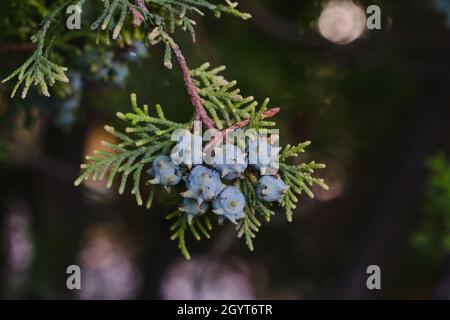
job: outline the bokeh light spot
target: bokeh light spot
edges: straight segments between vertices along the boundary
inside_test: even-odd
[[[351,1],[343,0],[335,0],[327,3],[324,7],[318,21],[318,28],[320,33],[323,37],[331,42],[341,45],[344,45],[352,42],[360,37],[365,29],[365,25],[366,19],[365,14],[362,8]]]

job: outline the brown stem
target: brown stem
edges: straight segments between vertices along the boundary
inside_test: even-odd
[[[168,36],[166,40],[169,45],[174,53],[177,59],[180,69],[182,73],[186,88],[191,98],[191,101],[195,109],[194,120],[202,122],[208,129],[212,129],[216,127],[214,122],[209,116],[203,106],[203,101],[199,95],[196,87],[193,82],[186,60],[181,51],[178,45]],[[144,14],[148,13],[148,9],[145,4],[145,1],[141,0],[136,0],[137,5],[141,9]],[[137,10],[133,10],[133,14],[136,22],[140,24],[144,18]]]
[[[142,13],[132,6],[131,5],[130,9],[133,15],[134,21],[133,19],[133,24],[136,26],[140,26],[145,19],[143,15],[144,13],[144,15],[148,13],[148,10],[143,0],[137,0],[135,1],[137,5],[142,12]]]
[[[263,113],[261,119],[265,119],[270,118],[274,116],[278,113],[279,113],[280,109],[279,107],[275,107],[267,110],[264,112]],[[230,131],[228,132],[230,132],[239,128],[245,127],[250,121],[250,119],[245,119],[247,120],[243,120],[235,124],[224,130],[224,132]],[[225,134],[228,135],[228,133]]]
[[[149,11],[146,5],[144,0],[136,0],[136,2],[138,6],[142,11],[145,14],[149,13]]]
[[[203,106],[203,101],[198,93],[197,88],[194,84],[186,61],[177,44],[169,40],[169,44],[175,55],[177,59],[180,69],[182,73],[186,88],[191,98],[192,103],[195,108],[195,113],[194,118],[203,122],[203,123],[208,129],[212,129],[216,127],[214,122],[209,116]]]
[[[132,13],[133,17],[133,22],[134,26],[139,27],[142,23],[144,21],[144,17],[143,16],[138,10],[133,7],[130,8],[130,9]]]
[[[221,133],[222,134],[217,136],[206,145],[205,148],[206,152],[208,152],[209,148],[213,147],[218,143],[225,140],[230,133],[237,129],[242,128],[249,124],[250,120],[251,119],[247,119],[238,122],[235,124],[222,131]],[[270,118],[276,115],[281,110],[279,107],[275,107],[267,110],[263,113],[261,119],[265,119]]]

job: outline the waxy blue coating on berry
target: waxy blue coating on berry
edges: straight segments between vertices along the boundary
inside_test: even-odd
[[[152,166],[152,170],[151,174],[154,175],[158,175],[161,169],[162,167],[163,169],[163,165],[171,162],[171,158],[169,156],[163,155],[159,155],[161,156],[157,156],[153,161]]]
[[[259,140],[256,152],[257,152],[256,157],[256,163],[252,163],[252,166],[258,170],[259,170],[261,175],[273,175],[277,174],[278,170],[278,160],[280,148],[279,147],[275,147],[268,143],[262,140]]]
[[[187,130],[183,130],[183,134],[177,137],[178,141],[174,148],[172,149],[171,154],[171,160],[176,164],[184,164],[191,168],[193,164],[198,164],[202,163],[202,136],[194,135]]]
[[[183,202],[181,206],[179,208],[180,211],[192,216],[196,216],[204,214],[207,210],[208,210],[209,206],[207,202],[202,202],[204,203],[200,204],[194,199],[188,198],[183,198]]]
[[[213,212],[228,219],[234,223],[236,223],[236,220],[240,219],[244,217],[245,197],[239,188],[235,186],[228,186],[223,190],[215,200],[213,200]]]
[[[193,168],[189,174],[186,183],[188,190],[180,195],[186,197],[196,199],[200,205],[204,201],[210,201],[217,197],[217,196],[223,189],[225,187],[220,178],[219,172],[201,165],[198,165]]]
[[[258,180],[257,189],[257,195],[259,199],[266,202],[270,202],[281,201],[284,196],[289,188],[283,181],[282,179],[271,176],[263,176]]]
[[[230,144],[225,144],[216,155],[215,159],[211,165],[220,172],[223,179],[228,180],[232,180],[243,177],[245,171],[248,165],[248,160],[245,153],[242,152],[240,148],[234,145]]]
[[[150,172],[154,177],[154,179],[150,180],[150,184],[160,184],[166,186],[170,186],[177,185],[181,180],[181,172],[179,167],[172,163],[168,156],[159,156],[154,159]]]

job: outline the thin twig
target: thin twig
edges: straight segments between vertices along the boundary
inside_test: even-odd
[[[197,87],[194,84],[188,67],[185,58],[181,52],[178,46],[175,42],[169,40],[169,44],[175,55],[177,59],[181,72],[182,72],[187,91],[191,98],[191,101],[195,108],[195,114],[194,118],[197,120],[201,120],[205,126],[209,129],[214,129],[215,127],[214,121],[210,118],[203,106],[203,99],[199,96]]]
[[[144,1],[142,0],[136,0],[136,2],[140,9],[145,13],[149,12],[148,11],[147,7],[146,6]]]
[[[178,45],[173,40],[171,37],[167,36],[165,40],[174,53],[178,62],[188,94],[195,109],[194,120],[201,121],[207,129],[215,129],[216,127],[214,122],[208,114],[203,105],[203,101],[198,92],[197,88],[193,82],[187,62]],[[148,12],[148,9],[143,0],[135,0],[138,6],[144,14]],[[275,109],[268,110],[263,114],[263,118],[271,117],[275,114],[279,112],[279,109],[273,108]],[[141,24],[141,15],[136,9],[133,13],[135,17],[135,23]],[[243,127],[249,123],[249,120],[245,120],[233,125]]]
[[[191,98],[191,101],[195,109],[194,120],[201,121],[208,129],[212,129],[216,128],[214,121],[210,117],[206,111],[203,106],[203,99],[199,96],[197,87],[194,84],[191,76],[190,71],[185,58],[182,53],[179,47],[173,40],[171,37],[167,36],[165,40],[168,44],[174,53],[178,62],[180,69],[182,73],[185,85],[188,93]],[[136,3],[144,15],[149,12],[144,1],[142,0],[136,0]],[[140,24],[142,16],[136,9],[133,13],[135,18],[135,22]]]
[[[137,27],[139,27],[142,23],[144,20],[144,18],[142,14],[134,7],[130,7],[131,13],[132,11],[133,19],[133,25]]]
[[[137,9],[133,6],[130,7],[130,9],[133,15],[133,24],[136,26],[140,26],[145,19],[144,14],[145,16],[148,12],[149,13],[148,9],[146,6],[144,1],[142,0],[136,0],[137,7],[142,11],[142,13]]]
[[[246,119],[236,123],[237,124],[235,124],[224,130],[224,132],[230,132],[235,130],[239,128],[245,127],[250,121],[250,119]],[[267,110],[264,112],[263,113],[261,119],[265,119],[270,118],[274,116],[278,113],[279,113],[280,109],[279,107],[275,107]],[[230,133],[227,133],[223,135],[227,135]]]
[[[221,141],[225,141],[228,135],[232,132],[237,129],[242,128],[249,124],[250,120],[251,119],[246,119],[241,121],[240,121],[224,130],[221,133],[221,135],[218,135],[209,142],[205,147],[205,152],[208,152],[209,149],[214,146]],[[278,107],[276,107],[274,108],[269,109],[262,113],[261,119],[265,119],[270,118],[276,115],[282,109]]]

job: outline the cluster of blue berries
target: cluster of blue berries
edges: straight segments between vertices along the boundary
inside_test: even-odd
[[[87,65],[91,75],[87,78],[97,81],[103,81],[108,82],[115,86],[124,87],[129,73],[129,69],[127,64],[123,62],[118,61],[115,57],[114,52],[110,51],[103,52],[99,50],[95,50],[83,57],[82,63]]]
[[[135,62],[148,56],[148,51],[143,42],[135,41],[129,47],[125,54],[124,59],[116,59],[114,52],[110,51],[102,52],[99,50],[95,50],[84,57],[86,63],[88,63],[90,71],[92,74],[91,78],[94,80],[98,80],[110,82],[113,85],[119,87],[124,87],[130,71],[126,62]],[[119,61],[124,60],[126,61]]]
[[[212,167],[219,171],[221,173],[221,177],[226,180],[234,180],[238,178],[242,178],[246,169],[248,165],[248,160],[246,154],[242,152],[240,148],[234,145],[230,144],[226,144],[221,148],[217,148],[214,156],[212,160]]]
[[[234,223],[238,220],[244,218],[244,210],[246,203],[246,199],[238,184],[228,185],[226,184],[243,178],[250,165],[256,171],[260,171],[260,176],[256,188],[257,197],[263,202],[281,202],[289,187],[283,181],[279,176],[266,174],[273,171],[270,165],[258,163],[249,165],[247,154],[241,151],[240,147],[230,144],[226,144],[221,148],[216,148],[214,157],[209,166],[201,164],[193,166],[178,160],[176,165],[169,156],[162,155],[155,158],[149,172],[154,178],[149,183],[162,185],[169,188],[178,184],[183,180],[186,186],[186,191],[182,192],[183,201],[179,207],[179,211],[184,212],[187,216],[190,223],[194,217],[205,214],[209,209],[219,216],[219,222],[227,219]],[[191,145],[180,141],[177,146],[177,153],[183,155],[192,154]],[[271,146],[263,146],[269,148]]]

